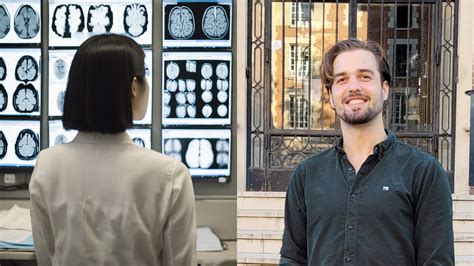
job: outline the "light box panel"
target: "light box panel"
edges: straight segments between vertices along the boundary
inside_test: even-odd
[[[41,40],[41,16],[40,1],[31,1],[3,0],[0,4],[0,44],[40,44]]]
[[[40,150],[40,138],[39,134],[40,130],[40,121],[34,121],[8,120],[10,121],[1,121],[0,134],[0,167],[31,167],[35,165],[37,156]]]

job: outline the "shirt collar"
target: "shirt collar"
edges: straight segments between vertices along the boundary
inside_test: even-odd
[[[115,134],[105,134],[93,132],[78,132],[78,133],[72,142],[77,143],[84,143],[105,144],[128,143],[133,143],[133,142],[130,137],[126,132],[123,132]]]
[[[387,139],[375,145],[373,149],[373,154],[377,156],[380,160],[382,158],[385,153],[391,146],[395,141],[396,139],[395,135],[389,130],[385,130],[385,131],[387,135]],[[334,147],[335,146],[336,151],[341,155],[345,155],[345,152],[342,147],[343,147],[343,139],[344,138],[340,137],[336,140]]]

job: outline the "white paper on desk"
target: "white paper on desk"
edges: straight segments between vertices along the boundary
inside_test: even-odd
[[[221,242],[217,235],[212,231],[210,227],[198,227],[197,230],[197,251],[222,251],[223,249]]]
[[[17,243],[21,243],[30,236],[31,236],[32,232],[31,231],[21,230],[4,229],[0,229],[0,242]]]
[[[5,229],[13,229],[30,231],[31,232],[32,230],[30,214],[30,209],[22,208],[16,205],[14,205],[11,209],[4,213],[0,217],[0,228]]]

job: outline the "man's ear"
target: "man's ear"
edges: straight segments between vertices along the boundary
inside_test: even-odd
[[[383,81],[382,86],[383,94],[383,98],[385,102],[388,98],[389,92],[389,85],[387,81]]]

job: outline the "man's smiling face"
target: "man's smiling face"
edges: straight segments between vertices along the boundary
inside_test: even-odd
[[[339,117],[345,122],[349,124],[358,125],[364,124],[371,121],[376,117],[381,114],[383,107],[383,102],[388,98],[388,82],[382,82],[375,56],[369,51],[361,49],[356,49],[343,52],[336,57],[333,64],[333,74],[334,78],[330,93],[330,97],[331,103]]]

